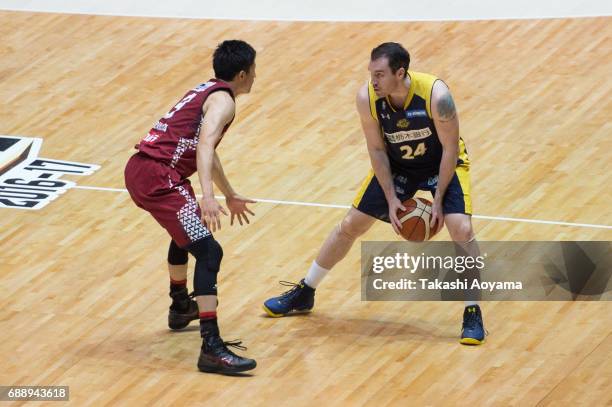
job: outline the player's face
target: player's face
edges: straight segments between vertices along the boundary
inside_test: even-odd
[[[394,92],[401,83],[404,69],[400,68],[396,73],[392,73],[387,57],[382,57],[370,62],[368,69],[371,75],[371,82],[378,97],[384,97]]]

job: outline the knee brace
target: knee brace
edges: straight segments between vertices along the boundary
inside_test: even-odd
[[[172,240],[169,247],[167,260],[169,264],[174,265],[184,265],[188,263],[188,251],[179,247],[174,240]]]
[[[217,274],[220,270],[220,266],[223,255],[223,250],[219,244],[212,236],[199,240],[187,246],[187,250],[196,258],[196,262],[194,276],[194,292],[196,296],[201,295],[217,295]]]

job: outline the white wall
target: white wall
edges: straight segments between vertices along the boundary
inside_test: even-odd
[[[358,21],[463,20],[484,19],[612,16],[612,0],[433,0],[412,1],[408,0],[252,0],[173,0],[166,1],[148,0],[106,0],[102,1],[56,0],[0,0],[0,9],[93,14],[168,17],[260,20],[317,20]]]

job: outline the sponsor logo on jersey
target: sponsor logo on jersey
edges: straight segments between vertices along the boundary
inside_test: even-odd
[[[422,109],[418,110],[409,110],[405,112],[405,115],[407,119],[413,118],[416,117],[427,117],[427,111]]]
[[[168,124],[164,123],[161,123],[159,120],[153,127],[153,129],[163,132],[166,132],[168,127]]]
[[[159,135],[155,134],[148,133],[143,139],[144,142],[148,143],[152,143],[156,141],[159,137]]]
[[[403,118],[399,120],[396,125],[399,128],[405,129],[408,128],[410,126],[410,122],[407,119]]]
[[[427,180],[427,185],[430,186],[437,186],[438,182],[438,175],[431,177]]]
[[[39,138],[34,138],[0,135],[0,207],[33,210],[40,209],[69,189],[75,186],[75,182],[60,178],[65,175],[77,175],[82,176],[91,174],[101,167],[98,165],[39,158],[38,154],[43,140]]]
[[[202,92],[214,85],[217,82],[210,81],[199,85],[193,89],[194,91],[198,92]]]
[[[433,134],[430,128],[428,127],[421,129],[404,131],[400,131],[392,133],[386,133],[385,131],[385,136],[389,143],[395,144],[404,142],[418,140],[426,138]]]
[[[395,175],[395,179],[397,182],[405,184],[408,180],[409,179],[405,176],[401,175]]]

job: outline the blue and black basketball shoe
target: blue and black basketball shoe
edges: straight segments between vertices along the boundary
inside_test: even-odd
[[[270,298],[264,302],[263,308],[270,317],[281,317],[293,313],[303,313],[310,312],[314,305],[314,300],[315,290],[307,285],[306,284],[303,278],[298,284],[285,281],[280,281],[280,284],[286,286],[291,286],[292,288],[279,296]]]
[[[478,305],[470,305],[465,307],[463,318],[463,322],[460,343],[466,345],[480,345],[484,343],[486,334],[483,324],[483,320],[480,308]]]

